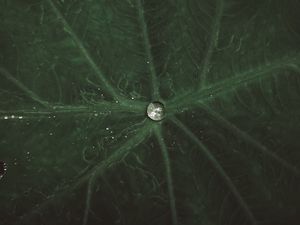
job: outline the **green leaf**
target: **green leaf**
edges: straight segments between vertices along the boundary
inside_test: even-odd
[[[172,225],[240,225],[244,224],[275,225],[297,225],[300,220],[300,141],[300,36],[299,1],[261,0],[248,1],[228,0],[49,0],[0,0],[0,167],[0,223],[5,225],[20,224],[71,225],[106,224],[139,225],[143,224]],[[151,120],[147,113],[161,113],[157,120]],[[146,107],[153,102],[161,103],[152,105],[151,112]],[[159,105],[161,111],[154,106]]]

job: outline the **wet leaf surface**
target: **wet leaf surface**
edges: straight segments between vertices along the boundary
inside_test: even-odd
[[[90,225],[94,224],[221,225],[253,224],[268,225],[298,225],[300,220],[300,140],[300,3],[296,0],[287,1],[189,0],[185,1],[177,0],[0,0],[0,224]],[[147,107],[158,101],[161,107]]]

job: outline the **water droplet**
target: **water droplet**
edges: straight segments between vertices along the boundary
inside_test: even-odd
[[[0,179],[3,177],[7,169],[7,165],[4,161],[0,160]]]
[[[150,119],[155,121],[159,121],[163,119],[165,114],[165,109],[163,104],[159,102],[153,102],[149,104],[147,108],[147,115]]]
[[[31,156],[30,152],[26,152],[26,159],[29,163],[31,160]]]

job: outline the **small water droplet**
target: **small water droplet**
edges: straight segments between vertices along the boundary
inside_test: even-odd
[[[7,169],[7,165],[4,161],[0,160],[0,179],[3,177]]]
[[[31,160],[31,154],[28,150],[28,152],[26,152],[26,159],[29,163]]]

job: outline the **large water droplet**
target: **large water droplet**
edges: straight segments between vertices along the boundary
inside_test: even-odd
[[[160,102],[156,102],[158,101],[154,102],[153,102],[148,105],[147,110],[147,115],[150,119],[155,121],[159,121],[163,119],[165,115],[165,110],[164,105]]]

